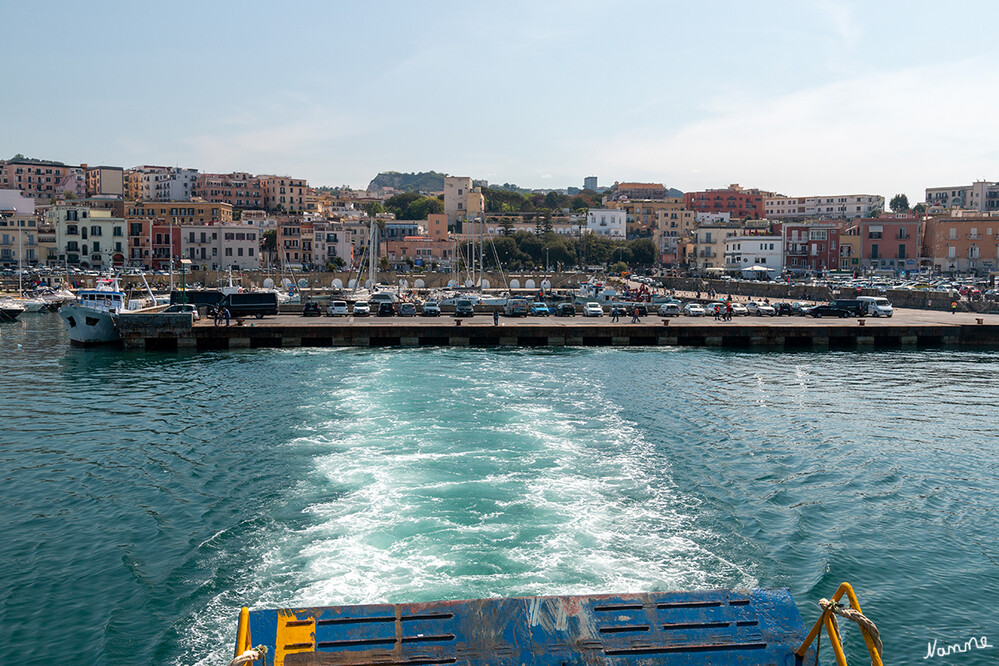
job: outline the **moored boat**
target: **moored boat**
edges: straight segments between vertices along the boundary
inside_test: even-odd
[[[117,314],[126,309],[127,297],[120,287],[117,278],[99,279],[95,289],[77,291],[77,302],[60,307],[59,313],[66,324],[71,343],[84,346],[117,343],[121,340],[117,327]]]
[[[16,303],[11,299],[8,299],[0,301],[0,321],[14,321],[25,311],[24,307]]]

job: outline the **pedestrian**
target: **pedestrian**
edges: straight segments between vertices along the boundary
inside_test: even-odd
[[[611,306],[611,312],[610,310],[611,318],[611,322],[614,323],[618,321],[618,310],[616,306]]]
[[[730,297],[726,305],[725,321],[731,321],[732,317],[732,306],[731,299]]]
[[[494,326],[498,326],[499,320],[499,314],[498,310],[494,310],[493,312],[493,316]]]
[[[952,301],[951,306],[952,310],[952,314],[956,314],[957,308],[957,301],[955,300],[956,301]]]
[[[631,324],[632,323],[640,323],[639,314],[639,310],[637,306],[635,306],[633,310],[633,315]]]
[[[722,310],[721,306],[717,305],[712,305],[712,309],[714,314],[714,318],[716,321],[721,319]]]
[[[221,307],[216,306],[214,310],[214,324],[216,327],[220,325],[221,317],[222,316],[221,311]]]
[[[228,327],[230,324],[230,319],[231,315],[230,312],[227,307],[223,307],[222,311],[225,321],[225,325]]]

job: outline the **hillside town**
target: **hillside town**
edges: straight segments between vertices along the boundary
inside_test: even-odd
[[[837,272],[857,274],[988,274],[999,267],[999,182],[978,181],[967,185],[926,187],[924,201],[910,207],[907,197],[864,193],[790,195],[737,185],[683,193],[659,183],[619,182],[602,188],[595,176],[585,177],[581,187],[527,191],[508,185],[492,188],[486,181],[436,174],[441,189],[408,192],[372,181],[370,189],[312,187],[304,177],[244,173],[203,173],[193,168],[144,165],[129,168],[45,161],[18,156],[0,162],[0,269],[169,270],[183,263],[193,270],[332,270],[356,267],[367,253],[376,258],[381,269],[405,272],[460,270],[468,245],[491,240],[487,263],[554,269],[636,266],[672,275],[755,277],[814,276]]]

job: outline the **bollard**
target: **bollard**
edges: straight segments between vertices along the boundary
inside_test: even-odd
[[[865,326],[865,320],[863,319],[858,319],[858,324],[861,326]]]

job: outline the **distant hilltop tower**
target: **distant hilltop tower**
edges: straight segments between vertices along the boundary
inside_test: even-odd
[[[589,176],[584,178],[584,188],[592,191],[596,191],[598,187],[598,176]]]

